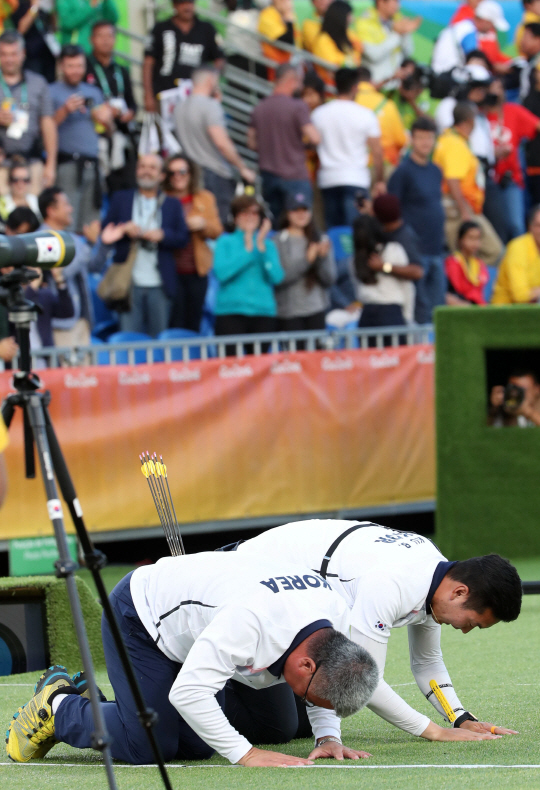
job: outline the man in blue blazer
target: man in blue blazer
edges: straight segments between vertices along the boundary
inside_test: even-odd
[[[128,259],[132,241],[138,242],[132,277],[132,287],[129,310],[120,314],[121,331],[142,332],[154,337],[168,327],[171,300],[175,295],[177,284],[175,251],[186,246],[189,241],[189,232],[184,219],[181,203],[176,198],[166,197],[160,190],[165,175],[162,158],[157,155],[146,155],[139,158],[137,166],[137,189],[119,191],[112,194],[109,210],[104,225],[115,225],[120,236],[114,247],[113,262],[122,263]]]

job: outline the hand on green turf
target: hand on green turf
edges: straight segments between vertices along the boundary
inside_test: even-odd
[[[471,731],[463,726],[459,728],[449,728],[441,727],[432,721],[420,736],[431,741],[442,741],[446,742],[453,741],[474,741],[498,739],[502,735],[493,734],[489,731],[482,730],[477,732]]]
[[[267,750],[260,749],[253,747],[237,762],[245,767],[284,767],[293,766],[314,765],[311,759],[306,759]]]
[[[333,758],[341,761],[345,759],[350,759],[355,760],[368,758],[373,756],[369,753],[352,749],[338,743],[329,741],[321,746],[317,747],[310,753],[309,758],[313,760],[324,758]]]
[[[495,727],[494,734],[499,735],[520,734],[516,731],[499,726],[486,722],[477,722],[468,720],[461,724],[460,729],[466,729],[473,732],[491,733],[492,727]]]

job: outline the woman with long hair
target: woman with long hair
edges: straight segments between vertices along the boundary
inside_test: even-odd
[[[336,267],[329,237],[321,237],[314,223],[310,203],[303,195],[297,194],[290,197],[287,203],[286,211],[281,221],[281,230],[275,239],[285,276],[283,281],[276,289],[276,293],[279,327],[283,331],[296,331],[325,329],[325,315],[329,307],[328,290],[336,278]],[[298,348],[302,349],[304,344],[298,343]]]
[[[170,158],[166,164],[165,193],[181,201],[190,234],[190,240],[186,247],[176,251],[175,255],[178,280],[176,297],[172,305],[170,327],[177,327],[199,332],[200,325],[208,281],[208,273],[212,267],[213,255],[207,241],[219,237],[224,231],[220,220],[215,197],[210,191],[199,188],[198,170],[195,164],[185,157],[179,154]]]
[[[334,0],[328,8],[324,16],[320,32],[315,39],[313,47],[313,54],[318,57],[329,62],[338,67],[347,67],[351,68],[358,67],[361,61],[362,43],[349,29],[352,21],[352,6],[344,0]],[[317,65],[317,71],[326,82],[333,82],[332,72]]]

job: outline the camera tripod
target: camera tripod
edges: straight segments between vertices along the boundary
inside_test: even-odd
[[[94,547],[84,523],[82,510],[49,414],[50,393],[41,391],[42,384],[38,376],[31,371],[30,338],[30,323],[37,318],[39,307],[24,297],[23,286],[40,275],[24,266],[0,277],[0,302],[7,307],[9,320],[15,327],[20,357],[20,365],[13,378],[14,393],[7,396],[2,405],[2,415],[8,429],[18,406],[23,412],[24,448],[26,478],[33,479],[36,475],[34,445],[37,450],[47,501],[48,514],[53,526],[59,557],[55,564],[57,578],[65,578],[72,617],[84,670],[88,681],[94,726],[92,737],[92,748],[102,752],[110,790],[116,790],[116,779],[113,770],[110,743],[99,699],[92,658],[74,575],[79,566],[70,556],[55,476],[76,530],[86,565],[91,572],[138,712],[139,720],[145,729],[166,790],[172,790],[159,745],[152,729],[158,714],[146,707],[126,648],[106,591],[100,571],[106,563],[106,556]]]

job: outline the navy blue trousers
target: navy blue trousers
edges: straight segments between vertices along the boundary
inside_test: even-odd
[[[111,591],[110,600],[147,706],[158,713],[159,719],[154,731],[165,761],[209,759],[214,751],[187,724],[168,700],[168,695],[182,665],[167,658],[155,644],[138,617],[130,593],[131,572]],[[310,737],[311,730],[304,705],[295,696],[287,684],[280,684],[267,689],[255,690],[232,680],[215,696],[232,725],[253,743],[271,744],[284,743],[296,737]],[[115,702],[101,703],[108,733],[112,740],[112,757],[133,764],[146,764],[154,762],[146,733],[139,722],[136,709],[127,680],[123,671],[107,620],[102,617],[102,636],[108,674],[115,696]],[[76,748],[91,748],[91,739],[94,727],[90,701],[82,697],[71,695],[62,701],[55,715],[55,734],[57,739]]]
[[[158,713],[159,719],[154,730],[165,760],[208,759],[214,751],[191,729],[168,700],[168,695],[182,665],[167,658],[154,643],[138,617],[132,601],[129,585],[130,573],[112,591],[110,599],[147,706]],[[102,622],[102,636],[108,674],[116,698],[115,702],[101,703],[106,726],[112,741],[112,757],[133,764],[145,764],[154,762],[146,733],[139,722],[135,705],[108,624],[104,616]],[[78,748],[89,748],[94,727],[90,701],[72,694],[61,703],[55,716],[55,732],[57,740]],[[224,690],[217,695],[219,703],[224,706]]]

